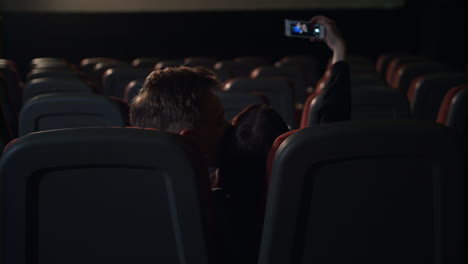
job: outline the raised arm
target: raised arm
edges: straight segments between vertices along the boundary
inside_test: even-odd
[[[318,117],[319,123],[328,123],[332,122],[350,120],[351,116],[351,102],[350,81],[349,64],[345,61],[346,57],[346,44],[338,30],[334,21],[324,16],[316,16],[311,19],[311,23],[317,23],[322,24],[325,28],[325,32],[324,41],[333,52],[332,65],[330,72],[330,76],[323,91],[321,92],[322,98],[318,111]],[[315,39],[310,40],[314,42],[319,41]]]

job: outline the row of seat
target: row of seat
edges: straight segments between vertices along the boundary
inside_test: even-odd
[[[436,120],[444,95],[452,88],[460,84],[467,83],[465,73],[440,73],[435,76],[417,77],[407,96],[412,99],[409,107],[407,100],[400,95],[401,89],[390,89],[372,68],[370,62],[362,58],[355,57],[350,59],[353,106],[352,120],[365,119],[387,118],[394,119],[405,119],[410,118],[426,120]],[[278,111],[292,128],[312,126],[317,123],[316,117],[317,107],[320,103],[321,98],[320,93],[323,89],[329,75],[329,70],[324,73],[322,79],[318,82],[314,93],[309,96],[303,109],[294,104],[294,93],[295,87],[287,79],[261,77],[262,68],[256,68],[252,73],[252,79],[247,77],[231,79],[224,83],[223,102],[230,107],[228,119],[249,103],[267,102]],[[29,81],[23,90],[23,102],[26,103],[30,98],[45,93],[77,92],[90,95],[96,92],[82,80],[75,78],[64,78],[46,77],[42,75]],[[150,70],[145,70],[130,68],[112,68],[107,70],[103,90],[110,91],[110,87],[118,87],[119,98],[124,98],[127,104],[138,91]],[[408,64],[402,64],[399,70],[401,76],[406,76],[408,72],[417,67],[406,67]],[[44,72],[48,71],[44,65],[53,65],[66,63],[61,60],[55,61],[47,60],[41,65]],[[464,116],[464,111],[451,111],[452,120],[461,120]],[[465,106],[462,88],[456,104]],[[35,70],[41,68],[40,60],[33,60],[31,63]],[[285,57],[281,62],[290,62],[301,58],[297,57]],[[7,125],[15,123],[11,117],[10,110],[3,113],[9,116]],[[251,93],[255,91],[255,95],[237,95],[246,92]],[[394,65],[399,58],[395,58],[388,63]],[[304,61],[312,62],[313,60],[308,57],[303,57]],[[414,91],[420,91],[413,98]],[[312,91],[302,90],[305,94]],[[238,102],[237,109],[232,108]],[[462,107],[454,107],[452,109],[462,109]],[[252,101],[245,101],[248,96]],[[379,61],[377,65],[385,64]],[[450,104],[446,103],[445,109]],[[435,89],[439,90],[435,93]],[[451,125],[455,125],[452,121]]]
[[[133,128],[76,128],[28,134],[9,144],[0,161],[3,235],[2,252],[3,263],[103,263],[232,263],[228,257],[217,254],[222,241],[216,240],[216,202],[211,199],[207,172],[190,144],[182,136],[153,130]],[[459,134],[449,128],[430,122],[407,120],[383,120],[377,121],[351,121],[322,125],[284,134],[276,140],[268,157],[269,179],[267,203],[258,263],[262,264],[374,262],[391,263],[463,263],[463,165]],[[257,263],[256,259],[244,259],[241,263]]]

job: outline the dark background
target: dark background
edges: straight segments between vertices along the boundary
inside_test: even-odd
[[[311,43],[307,40],[284,37],[284,18],[307,20],[315,15],[322,14],[328,16],[336,21],[346,40],[350,54],[365,56],[375,60],[382,52],[395,51],[405,51],[426,56],[460,70],[467,69],[466,42],[466,6],[463,0],[442,1],[430,0],[428,1],[408,1],[405,7],[400,9],[302,10],[272,11],[244,11],[135,13],[2,13],[0,57],[16,61],[23,72],[27,70],[27,63],[34,57],[64,57],[74,64],[87,57],[112,57],[129,60],[139,56],[155,56],[170,59],[191,56],[212,56],[220,59],[229,59],[236,56],[257,55],[268,57],[273,61],[285,55],[312,54],[324,60],[331,54],[322,43]]]

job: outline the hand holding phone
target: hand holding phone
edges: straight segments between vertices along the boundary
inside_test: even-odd
[[[313,23],[306,21],[301,21],[285,19],[285,35],[289,37],[293,37],[304,38],[312,39],[323,40],[325,35],[325,28],[322,24],[318,23]]]

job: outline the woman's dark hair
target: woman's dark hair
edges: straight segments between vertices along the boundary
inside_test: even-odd
[[[241,252],[252,259],[257,259],[258,255],[258,246],[260,243],[266,194],[266,160],[270,149],[276,137],[288,131],[288,127],[279,114],[270,107],[266,105],[252,105],[246,108],[233,119],[233,129],[228,138],[226,145],[226,154],[223,158],[219,168],[219,187],[223,188],[230,198],[230,203],[233,211],[232,218],[234,224],[234,233],[242,249]]]
[[[258,159],[258,161],[265,160],[274,141],[278,136],[288,131],[287,125],[278,113],[269,106],[260,104],[248,106],[232,120],[234,128],[233,132],[234,154],[239,155],[239,158],[248,159]]]

